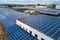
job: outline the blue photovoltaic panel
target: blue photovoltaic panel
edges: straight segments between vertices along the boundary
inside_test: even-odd
[[[36,8],[35,11],[40,12],[45,14],[49,14],[58,15],[60,14],[60,10],[53,9],[47,8],[38,8],[40,9]]]
[[[1,8],[0,11],[0,20],[3,24],[5,29],[8,33],[11,38],[11,40],[37,40],[37,39],[33,37],[33,36],[29,34],[18,26],[17,26],[15,22],[16,18],[21,17],[27,16],[23,14],[22,13],[20,17],[20,13],[18,16],[17,13],[15,15],[14,12],[15,14],[14,10],[12,15],[12,13],[10,14],[9,12],[13,12],[11,11],[7,10],[9,9]],[[4,9],[5,9],[5,10],[4,11]],[[9,16],[8,17],[8,15],[9,15]],[[13,16],[13,17],[12,18],[12,16]],[[15,18],[14,19],[14,17],[15,17]]]
[[[52,37],[53,38],[58,39],[60,36],[60,30],[59,32],[60,28],[60,18],[51,17],[49,16],[39,15],[34,17],[24,18],[20,19],[20,21],[21,21],[26,24],[27,24],[32,27],[42,32],[47,35]]]
[[[18,26],[15,24],[11,25],[13,26],[10,25],[4,21],[3,23],[6,30],[9,34],[12,40],[37,40],[37,39],[33,37],[22,29]],[[27,35],[28,35],[28,36],[27,37]]]
[[[17,18],[21,18],[26,16],[30,16],[24,13],[18,12],[17,12],[13,10],[10,10],[6,8],[0,8],[0,14],[2,14],[7,17],[14,21],[15,22]],[[5,10],[4,11],[4,9],[5,9]],[[3,12],[2,13],[2,11],[3,11]]]

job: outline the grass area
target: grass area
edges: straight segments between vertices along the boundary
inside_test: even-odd
[[[18,9],[15,11],[23,12],[28,9]]]
[[[34,13],[27,13],[30,15],[35,15],[33,16],[38,15],[41,13],[36,12]],[[16,11],[21,12],[23,12],[28,9],[17,9]]]

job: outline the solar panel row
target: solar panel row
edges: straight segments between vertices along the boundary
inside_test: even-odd
[[[45,14],[49,14],[58,15],[60,14],[60,10],[53,9],[45,8],[40,8],[38,9],[39,8],[35,9],[35,11],[40,12]]]
[[[1,10],[0,11],[0,13],[9,18],[15,22],[15,21],[17,18],[22,18],[22,17],[29,16],[30,16],[24,13],[16,12],[17,11],[10,10],[5,8],[3,9],[3,8],[0,8]],[[15,18],[13,19],[13,18]],[[5,10],[4,9],[5,9]],[[3,12],[2,12],[3,11]]]

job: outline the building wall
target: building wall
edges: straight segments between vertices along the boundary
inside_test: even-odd
[[[55,9],[56,7],[56,5],[54,4],[50,4],[46,5],[48,7],[46,8],[51,8]]]
[[[37,39],[41,40],[42,37],[44,40],[53,40],[53,39],[47,36],[41,32],[36,30],[36,29],[33,28],[25,24],[18,20],[16,20],[16,24],[26,31],[27,31],[29,34],[31,30],[32,31],[32,35],[35,36],[36,33],[38,35]],[[27,29],[28,30],[26,30],[26,29]]]
[[[56,9],[60,9],[60,5],[56,5]]]
[[[46,6],[35,6],[35,8],[46,8]]]

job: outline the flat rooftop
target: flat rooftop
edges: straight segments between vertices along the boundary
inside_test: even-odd
[[[27,25],[28,25],[40,32],[44,33],[45,35],[49,35],[47,36],[54,38],[52,39],[60,40],[60,18],[53,17],[49,16],[41,15],[37,15],[37,16],[25,18],[17,19],[20,21],[26,24]]]

